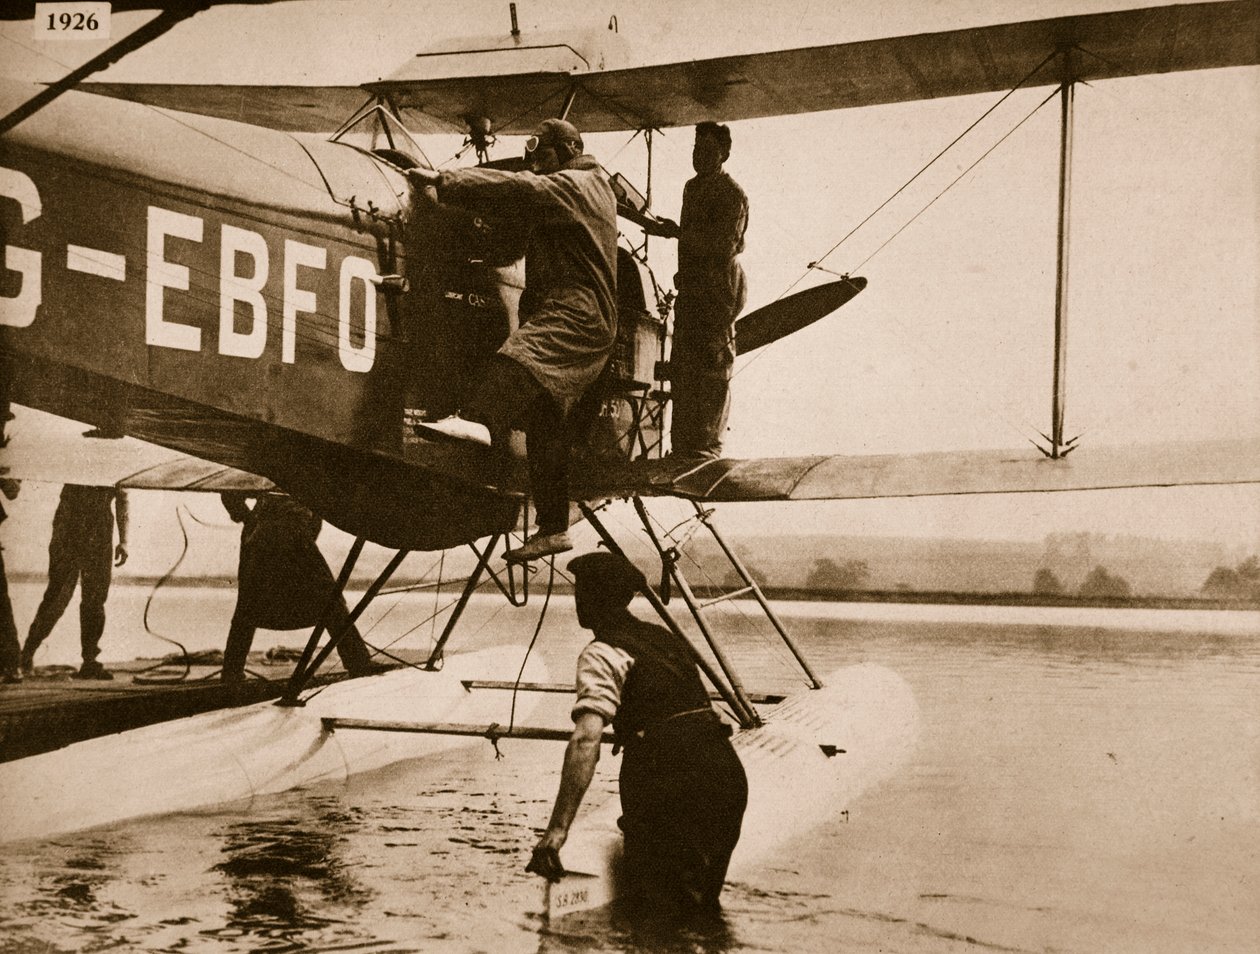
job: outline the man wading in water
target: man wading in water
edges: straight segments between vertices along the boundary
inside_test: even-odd
[[[622,556],[601,552],[579,556],[568,564],[575,580],[575,601],[579,624],[593,632],[593,639],[582,651],[577,662],[576,701],[572,711],[575,727],[565,753],[560,787],[548,827],[536,846],[527,870],[556,881],[564,873],[559,854],[598,763],[603,728],[611,722],[623,753],[619,781],[625,851],[624,862],[632,913],[664,923],[720,911],[719,899],[731,854],[738,840],[747,799],[747,777],[730,740],[731,729],[714,712],[688,644],[681,635],[635,618],[627,609],[634,594],[647,586],[642,574]]]

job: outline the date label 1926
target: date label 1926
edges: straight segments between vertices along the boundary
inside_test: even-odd
[[[112,4],[106,0],[68,0],[68,2],[39,2],[35,3],[34,36],[35,40],[101,40],[110,38],[110,21]]]

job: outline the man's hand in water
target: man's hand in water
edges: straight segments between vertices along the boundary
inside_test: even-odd
[[[567,834],[548,829],[533,850],[530,861],[526,867],[526,871],[537,874],[552,882],[559,881],[566,873],[560,859],[559,849],[563,844]]]

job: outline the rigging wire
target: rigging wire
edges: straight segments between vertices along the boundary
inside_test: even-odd
[[[544,98],[502,123],[498,124],[498,129],[511,126],[524,116],[541,108],[564,92],[563,90],[558,90],[548,94]],[[456,153],[444,162],[440,164],[439,168],[446,166],[462,157],[474,144],[470,141],[464,143]]]
[[[706,591],[717,593],[725,592],[719,580],[687,550],[683,549],[699,530],[699,517],[693,514],[666,530],[662,521],[645,507],[651,521],[656,525],[659,536],[672,542],[680,556],[688,561],[703,578]],[[773,635],[760,625],[741,603],[747,601],[727,600],[740,617],[744,629],[764,644],[785,669],[808,684],[809,680],[801,676],[800,666],[792,656],[777,633]],[[674,532],[692,522],[696,525],[680,542],[674,536]]]
[[[641,128],[636,130],[614,154],[605,161],[602,165],[609,166],[641,135],[645,131]]]
[[[978,158],[969,165],[865,259],[857,267],[865,265],[974,169],[1058,94],[1061,87],[1057,87],[995,142]],[[995,404],[972,386],[970,393],[979,400],[991,415],[1024,439],[1035,441],[1029,432],[1035,435],[1040,433],[1032,425],[1015,423]],[[933,362],[937,360],[935,355],[930,354],[917,343],[916,337],[904,323],[894,316],[890,316],[890,320],[900,333],[905,343],[921,357]],[[733,378],[749,368],[772,348],[776,342],[761,349],[733,373]]]
[[[204,130],[180,119],[163,109],[147,103],[137,103],[152,112],[190,130],[243,156],[278,172],[285,177],[308,187],[322,194],[328,192],[322,184],[318,185],[297,176],[284,167],[276,165]],[[71,70],[75,68],[40,50],[28,46],[9,36],[0,33],[0,38],[9,42],[66,70]]]
[[[852,236],[923,174],[1027,82],[1060,53],[1056,51],[1049,54],[1017,83],[942,149],[926,164],[870,213],[851,229],[825,253],[812,263],[778,298],[783,298],[807,276],[810,270],[825,260]]]
[[[858,264],[854,270],[860,269],[873,258],[966,176],[1034,115],[1051,100],[1058,96],[1062,87],[1057,87],[1014,126],[1003,135],[946,186],[869,255]]]
[[[536,626],[532,637],[527,647],[513,687],[508,728],[505,734],[510,736],[514,724],[516,705],[519,688],[524,672],[533,649],[541,631],[547,613],[556,575],[556,557],[553,555],[548,558],[550,569],[547,588],[542,606],[539,613]],[[501,757],[497,747],[497,740],[491,739],[495,743],[496,759]]]
[[[318,185],[293,173],[287,168],[270,162],[193,124],[184,121],[159,108],[146,103],[138,103],[152,112],[279,173],[288,179],[306,186],[322,196],[329,194],[322,182]],[[303,312],[325,320],[318,325],[303,332],[300,327],[295,327],[296,338],[321,345],[336,345],[339,341],[339,319],[335,316],[317,312]],[[72,69],[68,65],[40,50],[35,49],[1,33],[0,38],[47,60],[63,69]],[[198,296],[191,287],[183,293],[192,301],[218,309],[218,298],[213,296]],[[186,264],[188,271],[208,278],[213,286],[217,286],[221,277],[218,273]],[[137,243],[124,240],[121,246],[133,255],[145,256],[148,252]],[[273,294],[258,290],[257,294],[267,303],[278,309],[284,302]],[[154,284],[146,276],[145,284]],[[327,338],[321,338],[320,332],[327,334]]]
[[[648,559],[659,560],[660,555],[650,541],[640,541],[640,534],[646,535],[646,531],[641,525],[637,528],[627,524],[627,521],[612,511],[605,511],[606,519],[617,524],[625,533],[626,538],[640,542],[642,549],[646,551]],[[674,625],[690,645],[693,652],[706,659],[713,655],[712,648],[705,641],[698,645],[694,637],[682,630],[682,626],[675,620]],[[734,723],[738,724],[740,720],[729,705],[724,700],[720,703],[714,702]],[[719,665],[714,669],[721,669]],[[703,683],[705,677],[701,676]]]

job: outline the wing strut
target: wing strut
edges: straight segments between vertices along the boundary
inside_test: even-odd
[[[283,696],[275,704],[282,706],[300,706],[304,704],[298,697],[318,669],[349,631],[371,602],[376,597],[411,550],[399,550],[368,588],[350,613],[345,625],[339,632],[331,633],[328,643],[315,655],[315,650],[323,633],[326,620],[335,601],[343,597],[344,588],[365,542],[365,537],[356,539],[346,559],[320,621],[316,624]]]
[[[703,656],[694,648],[654,589],[649,585],[644,588],[643,594],[669,628],[682,638],[692,650],[694,661],[729,706],[743,728],[751,728],[761,725],[761,719],[744,693],[737,680],[733,677],[730,685],[720,676]],[[596,530],[605,546],[613,553],[625,557],[623,551],[600,520],[591,505],[580,501],[579,508],[587,520]],[[713,642],[710,634],[705,631],[715,655],[729,676],[731,672],[719,648]]]
[[[477,565],[467,579],[463,590],[440,636],[424,666],[427,670],[436,671],[445,646],[470,599],[480,582],[482,575],[486,570],[495,548],[502,534],[496,533],[491,536],[483,552],[478,552],[474,544],[470,542],[469,546],[478,557]],[[505,593],[512,605],[524,605],[515,601],[514,594]]]
[[[1069,235],[1075,82],[1072,73],[1073,56],[1071,51],[1065,51],[1063,59],[1065,77],[1060,88],[1061,110],[1057,251],[1056,298],[1054,341],[1051,448],[1042,452],[1052,459],[1064,458],[1073,448],[1064,444],[1063,434],[1066,396],[1067,330],[1068,305]]]

